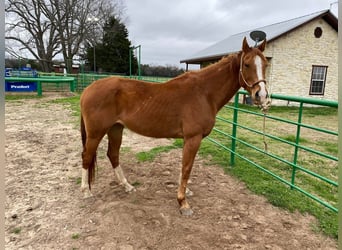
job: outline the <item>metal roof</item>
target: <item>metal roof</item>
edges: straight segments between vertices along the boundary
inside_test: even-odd
[[[269,42],[288,32],[293,30],[306,23],[314,19],[319,17],[323,17],[327,15],[326,21],[330,23],[336,30],[338,25],[337,18],[328,10],[322,10],[324,11],[317,12],[307,15],[289,20],[254,29],[246,31],[241,33],[235,34],[204,49],[198,52],[187,59],[184,59],[179,62],[184,63],[192,63],[197,64],[203,61],[217,60],[223,56],[228,54],[237,52],[241,50],[241,44],[244,37],[246,37],[249,44],[254,44],[249,35],[251,31],[255,30],[259,30],[264,31],[267,35],[266,39]]]

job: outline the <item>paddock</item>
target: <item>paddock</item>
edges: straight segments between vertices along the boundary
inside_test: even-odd
[[[105,156],[105,141],[100,145],[98,161],[99,165],[92,198],[84,199],[80,189],[81,163],[81,144],[77,121],[69,107],[53,101],[55,96],[42,97],[44,98],[13,101],[6,101],[5,114],[6,158],[5,245],[6,249],[171,249],[337,249],[337,241],[312,230],[317,222],[313,217],[296,212],[292,213],[273,206],[262,197],[251,193],[242,182],[224,173],[222,169],[197,154],[189,187],[194,191],[194,198],[189,198],[195,212],[192,217],[184,218],[179,214],[177,201],[174,199],[180,167],[181,149],[177,148],[159,155],[152,161],[140,162],[136,157],[136,153],[149,150],[158,146],[173,145],[171,140],[145,138],[127,131],[124,133],[121,161],[128,178],[137,188],[136,192],[128,194],[117,184],[109,162]]]

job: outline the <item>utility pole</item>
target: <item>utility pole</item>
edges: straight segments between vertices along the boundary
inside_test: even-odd
[[[94,37],[93,50],[93,56],[94,58],[93,57],[94,63],[94,75],[96,72],[96,53],[95,49],[96,50],[95,31],[95,27],[96,23],[100,20],[96,17],[92,16],[90,17],[88,17],[87,20],[89,22],[92,24],[93,24],[93,33]]]

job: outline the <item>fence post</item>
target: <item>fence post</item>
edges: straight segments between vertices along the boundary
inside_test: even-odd
[[[236,141],[237,127],[238,111],[239,97],[239,93],[236,93],[234,100],[234,105],[232,130],[232,138],[231,151],[230,164],[232,167],[235,163],[235,159]]]
[[[295,181],[296,170],[298,154],[298,147],[300,140],[300,134],[302,118],[303,108],[303,102],[300,102],[299,110],[298,115],[298,122],[297,126],[295,146],[294,153],[293,163],[294,163],[292,171],[291,184],[294,185]],[[291,189],[293,189],[293,186],[291,186]]]
[[[138,65],[138,79],[141,80],[141,45],[137,46],[137,47],[139,50]]]
[[[70,83],[70,90],[71,92],[75,92],[76,79],[74,78]]]
[[[37,81],[37,93],[40,98],[42,95],[42,85],[41,81]]]
[[[132,58],[132,47],[130,47],[129,50],[129,75],[131,79],[132,77],[132,61],[131,56]]]

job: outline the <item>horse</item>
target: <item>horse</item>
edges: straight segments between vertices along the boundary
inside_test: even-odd
[[[248,91],[254,103],[264,109],[269,105],[268,92],[266,86],[265,72],[267,61],[263,54],[266,44],[266,39],[259,46],[249,47],[245,36],[242,43],[242,50],[224,57],[219,61],[197,71],[189,71],[162,84],[156,84],[138,80],[113,77],[96,80],[85,89],[80,97],[81,117],[81,134],[83,147],[82,158],[82,178],[81,189],[86,197],[91,196],[91,185],[94,181],[96,160],[96,151],[101,140],[107,133],[108,141],[108,147],[107,154],[119,183],[129,192],[136,190],[127,180],[119,162],[119,153],[124,127],[143,136],[158,138],[183,138],[182,164],[177,195],[180,213],[187,216],[194,214],[186,198],[187,185],[195,158],[202,140],[210,133],[214,126],[216,114],[237,92],[241,87]]]

